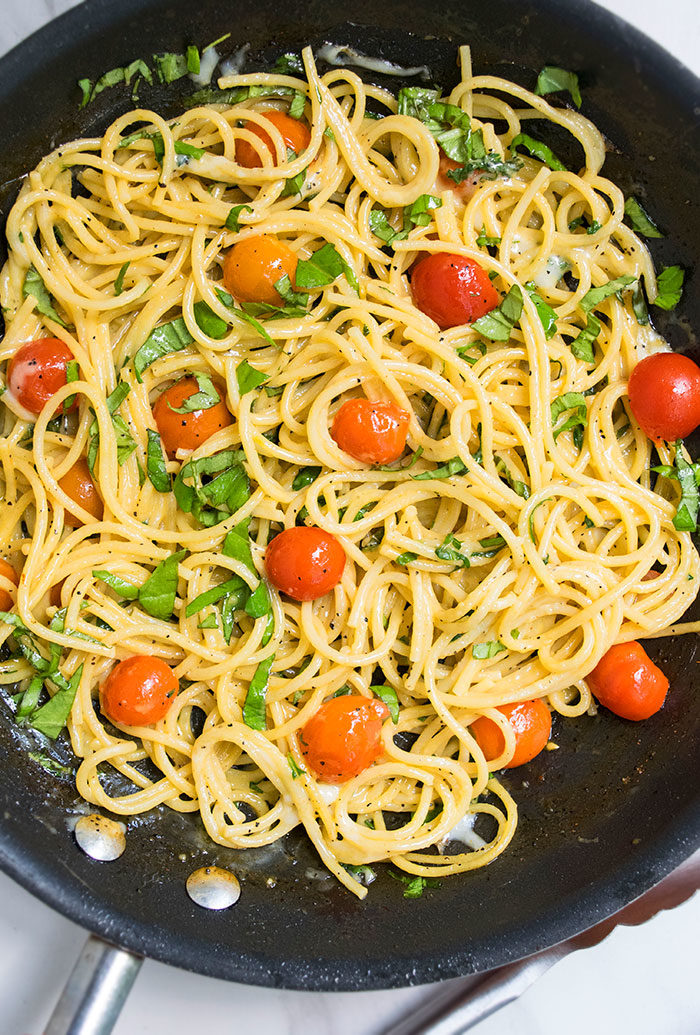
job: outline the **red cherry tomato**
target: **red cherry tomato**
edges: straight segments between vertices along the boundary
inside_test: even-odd
[[[301,750],[319,782],[342,783],[358,775],[370,766],[382,754],[381,731],[383,723],[389,716],[389,709],[383,702],[358,695],[345,695],[327,700],[304,726],[299,735]]]
[[[16,587],[19,582],[19,575],[9,562],[0,557],[0,575],[12,582]],[[10,611],[14,605],[13,599],[9,592],[5,588],[0,588],[0,611]]]
[[[352,457],[365,463],[378,464],[388,464],[398,459],[404,451],[410,417],[409,413],[392,402],[371,401],[367,399],[358,398],[345,401],[336,413],[331,432],[333,438],[341,449]]]
[[[175,457],[178,449],[192,451],[221,429],[230,425],[234,421],[218,388],[219,400],[215,405],[206,409],[198,409],[185,413],[176,412],[176,408],[181,408],[186,400],[199,391],[199,386],[195,377],[185,377],[173,384],[159,396],[153,408],[153,413],[165,450],[171,459]]]
[[[650,438],[672,440],[687,437],[700,423],[700,367],[689,358],[677,353],[657,353],[643,359],[632,371],[628,388],[630,407],[641,428]]]
[[[155,724],[166,715],[178,690],[178,682],[171,668],[160,658],[144,655],[135,655],[117,664],[100,688],[102,712],[111,720],[122,725],[139,726]]]
[[[438,324],[442,330],[463,324],[472,323],[499,305],[499,296],[485,271],[478,263],[464,256],[436,251],[417,262],[411,277],[411,288],[415,305]]]
[[[278,306],[282,304],[282,300],[274,285],[285,274],[289,277],[291,284],[295,287],[295,275],[298,261],[295,252],[283,242],[270,235],[261,235],[245,238],[238,242],[230,249],[225,258],[223,268],[223,281],[226,288],[234,298],[241,302],[265,303]]]
[[[27,343],[20,347],[9,362],[7,373],[7,381],[10,392],[24,408],[33,413],[38,414],[57,391],[66,384],[67,363],[75,358],[66,345],[58,338],[41,338]],[[68,412],[78,407],[75,399],[67,411],[63,405],[63,412]]]
[[[475,172],[463,180],[459,184],[447,174],[461,167],[460,163],[448,157],[445,153],[441,151],[438,178],[438,185],[443,190],[450,190],[462,200],[466,202],[474,195],[478,187],[481,176],[481,172]]]
[[[631,641],[610,648],[587,678],[590,690],[598,701],[616,715],[629,720],[638,721],[648,718],[660,710],[665,700],[669,686],[669,681],[662,671],[652,662],[639,642]]]
[[[551,715],[545,703],[540,698],[522,702],[503,705],[496,709],[506,716],[515,733],[515,749],[512,758],[504,767],[508,769],[517,767],[530,761],[543,750],[549,739],[551,731]],[[482,750],[487,761],[491,761],[499,757],[504,750],[505,740],[502,731],[496,723],[486,716],[481,716],[470,726],[470,730]]]
[[[310,140],[310,132],[306,123],[291,117],[286,113],[276,109],[271,109],[260,113],[279,130],[286,149],[293,151],[298,155],[308,147]],[[263,162],[259,153],[251,143],[243,139],[237,139],[235,146],[235,156],[237,163],[245,168],[255,168],[262,167]],[[262,127],[252,122],[246,122],[246,128],[259,137],[261,141],[272,156],[273,164],[277,164],[276,157],[277,153],[270,136]]]
[[[314,600],[324,595],[334,588],[341,579],[346,559],[344,549],[335,537],[316,527],[299,526],[282,531],[270,543],[267,549],[265,563],[268,576],[278,590],[298,601]]]
[[[65,492],[67,496],[91,515],[97,521],[101,521],[103,516],[103,503],[90,473],[87,461],[81,457],[76,463],[58,482],[59,487]],[[84,520],[78,514],[66,509],[65,523],[74,527],[84,524]]]

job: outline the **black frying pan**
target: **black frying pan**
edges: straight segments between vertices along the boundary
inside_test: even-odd
[[[404,900],[401,885],[382,873],[362,904],[333,882],[309,878],[307,870],[319,866],[301,833],[290,834],[282,846],[242,854],[208,842],[198,820],[162,810],[130,822],[126,852],[116,863],[96,864],[78,851],[66,822],[79,804],[70,779],[56,780],[28,759],[5,702],[0,701],[0,866],[35,894],[83,926],[130,950],[206,974],[248,983],[310,989],[368,989],[419,983],[488,969],[560,941],[622,907],[680,863],[700,842],[700,799],[697,792],[700,671],[696,637],[650,643],[650,651],[671,679],[672,692],[662,713],[639,726],[602,714],[572,722],[555,720],[554,737],[561,747],[504,778],[520,805],[520,827],[507,853],[488,868],[446,881],[417,900]],[[131,106],[125,91],[108,90],[83,113],[74,81],[162,50],[182,51],[185,42],[205,43],[231,30],[230,49],[250,41],[249,68],[262,68],[283,50],[330,40],[407,65],[429,65],[438,84],[456,80],[456,44],[471,43],[477,72],[501,73],[530,87],[540,66],[551,63],[580,71],[584,109],[613,143],[605,171],[625,189],[640,195],[668,238],[652,244],[658,263],[680,263],[690,272],[680,313],[658,317],[659,329],[683,352],[697,349],[692,328],[700,323],[697,281],[700,229],[695,111],[700,103],[699,81],[641,34],[587,1],[459,0],[438,5],[417,0],[354,0],[351,24],[334,1],[266,0],[89,0],[24,43],[0,62],[1,207],[5,216],[17,192],[18,178],[57,142],[102,131],[115,116]],[[193,868],[214,862],[232,869],[244,879],[241,901],[230,911],[206,914],[187,898],[184,881]],[[185,82],[142,92],[141,104],[174,115]]]

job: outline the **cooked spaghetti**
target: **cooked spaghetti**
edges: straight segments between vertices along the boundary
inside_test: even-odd
[[[595,707],[586,678],[612,645],[658,634],[679,620],[696,594],[700,566],[690,533],[675,526],[680,482],[669,475],[681,446],[657,444],[666,473],[654,492],[650,441],[629,412],[628,374],[645,355],[668,348],[640,313],[641,282],[652,304],[658,291],[650,252],[624,220],[624,194],[600,174],[605,152],[601,134],[584,116],[501,78],[472,75],[468,48],[461,48],[462,80],[448,96],[415,88],[395,96],[342,67],[320,75],[307,48],[303,71],[241,74],[219,80],[222,94],[168,121],[143,108],[123,114],[99,137],[60,145],[29,174],[7,222],[9,254],[0,285],[6,324],[0,359],[8,362],[24,343],[52,336],[71,353],[62,385],[36,415],[9,388],[3,395],[1,547],[20,583],[0,572],[11,615],[1,627],[13,656],[0,664],[2,682],[17,685],[17,716],[54,737],[67,717],[81,797],[119,816],[137,815],[158,806],[199,814],[212,840],[235,849],[268,845],[302,823],[326,867],[357,896],[366,895],[366,865],[386,859],[413,879],[460,873],[489,863],[505,849],[516,830],[517,805],[494,773],[514,757],[515,731],[501,709],[509,703],[538,700],[563,717],[581,716]],[[379,752],[361,772],[334,783],[313,770],[302,733],[324,702],[347,693],[385,702]],[[489,316],[439,329],[414,299],[416,260],[441,253],[478,263],[499,297]],[[281,529],[319,527],[343,547],[343,575],[330,593],[302,601],[278,590],[265,573],[267,545]],[[164,717],[151,724],[108,720],[99,693],[117,662],[136,654],[163,659],[178,681]],[[340,405],[357,398],[393,403],[407,414],[407,450],[391,463],[370,464],[341,449],[332,432]],[[277,304],[236,297],[221,276],[232,247],[263,235],[285,243],[306,275],[276,279]],[[225,402],[227,417],[194,448],[164,454],[153,409],[163,392],[187,375],[203,410]],[[580,172],[569,171],[525,131],[533,118],[567,132],[579,148]],[[308,130],[305,147],[290,150],[269,112],[289,110]],[[86,458],[98,496],[77,502],[68,476]],[[501,734],[501,752],[488,758],[473,725],[485,716]],[[132,785],[125,794],[108,790],[114,769]],[[456,140],[463,154],[445,166]]]

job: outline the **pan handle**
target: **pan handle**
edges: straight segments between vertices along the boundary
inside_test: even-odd
[[[91,935],[87,940],[42,1035],[109,1035],[112,1031],[141,966],[143,959]]]

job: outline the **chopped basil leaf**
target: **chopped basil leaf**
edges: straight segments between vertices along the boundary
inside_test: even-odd
[[[307,260],[300,260],[297,265],[295,280],[297,289],[308,291],[328,285],[344,273],[351,286],[357,291],[358,287],[357,280],[351,267],[339,254],[332,244],[326,243]]]
[[[511,152],[514,153],[518,147],[522,147],[534,157],[544,163],[551,169],[555,171],[566,171],[566,167],[557,157],[548,146],[524,133],[519,133],[512,141],[510,145]]]
[[[233,299],[231,295],[221,289],[216,288],[216,294],[225,306],[231,310],[235,316],[252,326],[259,335],[274,347],[278,347],[265,329],[253,315],[245,310],[235,307]]]
[[[185,614],[188,619],[200,611],[205,607],[214,604],[220,600],[229,597],[234,599],[234,608],[242,606],[248,588],[243,579],[238,575],[234,575],[226,581],[203,592],[196,597],[187,605]]]
[[[299,91],[295,91],[292,101],[288,110],[288,114],[290,117],[298,120],[303,117],[306,103],[306,95]]]
[[[448,478],[465,472],[468,468],[458,456],[448,461],[447,464],[441,465],[431,471],[425,471],[415,475],[410,475],[413,480],[428,480]]]
[[[653,305],[666,310],[671,310],[677,305],[681,297],[684,278],[684,270],[678,265],[664,268],[657,278],[658,293]]]
[[[216,613],[211,613],[202,620],[198,625],[198,629],[210,629],[219,628],[219,622]]]
[[[407,551],[397,556],[396,563],[400,565],[407,565],[417,560],[417,554]]]
[[[477,172],[482,174],[481,179],[492,180],[498,177],[512,177],[519,171],[523,164],[522,160],[516,156],[506,159],[502,158],[497,152],[491,151],[467,161],[459,168],[447,170],[447,177],[459,184]]]
[[[225,556],[234,558],[245,564],[253,574],[258,575],[253,561],[248,532],[249,518],[247,520],[238,524],[234,529],[230,530],[225,539],[222,548],[222,552]]]
[[[490,340],[501,341],[508,341],[514,325],[522,316],[523,301],[521,289],[518,285],[513,285],[498,308],[481,317],[472,324],[472,328]]]
[[[471,366],[473,366],[478,360],[482,356],[486,355],[487,347],[485,343],[480,341],[476,341],[456,349],[457,355]],[[473,357],[468,355],[468,351],[475,349],[480,353],[480,357]]]
[[[44,768],[46,771],[55,775],[69,775],[74,772],[71,768],[50,757],[46,753],[39,751],[30,751],[27,756]]]
[[[283,197],[294,196],[301,193],[305,185],[307,168],[305,168],[293,177],[286,179],[284,185],[281,195]],[[288,160],[293,161],[297,156],[294,151],[288,150]]]
[[[395,467],[395,460],[392,464],[386,465],[377,465],[375,469],[395,473],[407,470],[414,466],[414,465],[423,453],[423,447],[419,447],[403,462],[399,463],[399,465]]]
[[[166,53],[159,55],[153,55],[153,63],[158,78],[161,83],[169,84],[185,76],[188,71],[188,63],[187,58],[184,54],[170,53]]]
[[[269,595],[265,582],[261,581],[255,590],[248,599],[245,605],[245,612],[255,619],[269,615],[271,610]]]
[[[210,337],[216,340],[222,339],[226,334],[230,325],[213,311],[206,301],[200,300],[194,304],[193,309],[196,323],[203,332]]]
[[[121,266],[114,284],[114,292],[115,296],[119,296],[123,290],[124,278],[130,264],[129,260]]]
[[[422,194],[411,205],[404,208],[404,231],[410,230],[413,226],[427,226],[432,222],[432,218],[431,212],[436,209],[442,207],[442,199],[438,197],[427,194]]]
[[[488,641],[483,643],[475,643],[472,647],[472,656],[476,659],[490,659],[507,649],[500,641]]]
[[[69,681],[67,686],[62,688],[48,701],[31,714],[27,720],[28,724],[51,739],[56,739],[67,723],[82,675],[83,665],[81,664]]]
[[[602,224],[596,220],[586,229],[587,235],[592,235],[598,232],[602,228]]]
[[[595,361],[593,346],[601,330],[601,325],[599,320],[591,314],[588,314],[586,326],[579,333],[576,338],[571,341],[570,346],[572,352],[575,357],[587,363],[594,363]]]
[[[526,500],[529,498],[530,492],[528,486],[523,482],[513,478],[503,459],[499,457],[496,460],[496,469],[517,495]]]
[[[306,774],[307,770],[297,764],[290,751],[287,755],[287,761],[294,780],[301,776]]]
[[[631,275],[624,275],[613,280],[599,287],[589,289],[580,301],[580,305],[584,312],[588,313],[606,299],[634,283],[637,278]]]
[[[231,37],[231,32],[227,32],[215,40],[206,45],[203,49],[202,53],[206,53],[206,52],[224,42]]]
[[[166,468],[160,436],[157,432],[149,428],[147,432],[147,476],[157,492],[164,493],[171,491],[172,486],[171,477]]]
[[[694,532],[697,528],[698,513],[700,502],[700,496],[693,466],[682,455],[682,443],[679,439],[675,444],[675,457],[674,462],[681,489],[681,498],[679,502],[676,515],[673,520],[674,527],[678,530]]]
[[[30,266],[27,271],[23,282],[22,293],[24,298],[31,296],[35,299],[35,308],[38,312],[64,327],[67,327],[58,315],[54,306],[52,297],[48,291],[40,275],[34,267]]]
[[[392,721],[396,724],[399,718],[399,704],[396,692],[393,687],[386,685],[371,685],[370,690],[388,707]]]
[[[581,107],[582,100],[580,92],[578,77],[576,73],[554,66],[545,66],[539,74],[535,90],[536,94],[542,96],[554,92],[565,91],[569,92],[577,108]]]
[[[197,382],[198,390],[186,399],[180,407],[174,407],[168,402],[169,409],[178,414],[187,414],[212,408],[221,402],[221,397],[208,374],[195,370],[192,375]]]
[[[372,209],[369,214],[369,229],[377,238],[389,246],[398,240],[404,240],[408,235],[408,230],[395,231],[389,222],[386,212],[382,209]]]
[[[268,376],[250,365],[247,360],[243,360],[236,368],[236,374],[238,387],[240,395],[242,396],[258,387],[268,379]]]
[[[642,326],[648,325],[649,321],[649,315],[643,288],[641,281],[638,281],[632,294],[632,307],[638,323]]]
[[[266,730],[265,698],[268,686],[270,670],[275,657],[274,653],[259,663],[250,683],[243,710],[243,720],[250,728],[261,731]]]
[[[237,232],[240,230],[240,223],[239,221],[241,213],[246,210],[252,212],[253,212],[253,207],[245,203],[231,207],[225,223],[225,228],[232,231]]]
[[[486,235],[483,225],[478,235],[476,241],[478,247],[498,247],[501,242],[501,237],[489,236]]]
[[[172,554],[159,563],[139,589],[138,600],[140,605],[147,613],[156,618],[163,620],[169,619],[173,613],[178,581],[178,564],[186,557],[187,550],[181,550]]]
[[[79,366],[77,360],[69,360],[66,365],[66,383],[70,383],[79,380]],[[76,396],[73,394],[65,399],[63,406],[64,413],[72,406]]]
[[[136,353],[133,361],[137,380],[141,383],[143,372],[158,359],[170,353],[180,351],[194,341],[181,317],[168,323],[156,327]]]
[[[193,45],[188,45],[186,53],[186,66],[187,72],[193,75],[198,75],[200,72],[200,56],[199,49]]]
[[[485,538],[479,541],[482,550],[472,554],[472,557],[476,557],[490,559],[507,544],[501,535],[497,535]],[[524,498],[529,498],[529,491],[526,486],[527,494]]]
[[[400,872],[396,872],[390,869],[388,872],[395,880],[402,882],[405,886],[403,894],[403,898],[412,899],[421,897],[426,887],[440,887],[440,882],[433,878],[426,878],[419,876],[414,877]]]
[[[322,471],[322,467],[310,466],[301,469],[295,477],[292,483],[292,487],[293,491],[298,491],[313,483],[318,477]]]
[[[534,282],[529,282],[525,285],[531,299],[535,306],[547,340],[551,339],[557,332],[557,317],[556,313],[537,292]]]
[[[196,520],[208,528],[236,512],[250,497],[250,484],[246,473],[241,464],[244,455],[242,451],[226,450],[206,457],[189,460],[182,466],[175,479],[173,489],[179,508],[187,513],[192,513]]]
[[[578,392],[569,392],[555,399],[551,405],[551,421],[554,428],[553,435],[555,441],[564,431],[574,429],[574,443],[581,449],[583,430],[587,424],[587,410],[585,396]],[[569,410],[573,411],[572,415],[558,427],[554,427],[559,416]]]
[[[638,233],[648,238],[663,238],[663,234],[658,229],[646,212],[639,201],[632,196],[626,199],[624,207],[625,214],[632,228]]]
[[[93,85],[89,79],[81,79],[78,84],[82,92],[81,108],[92,102],[104,89],[124,83],[128,86],[134,76],[141,76],[151,85],[153,81],[151,72],[147,64],[142,59],[137,59],[127,66],[113,69],[103,74]]]
[[[451,533],[446,536],[441,545],[436,548],[435,553],[439,559],[450,562],[459,567],[470,568],[470,561],[468,556],[461,552],[462,543]]]
[[[120,466],[124,463],[136,448],[136,444],[131,435],[125,421],[115,413],[130,392],[130,387],[126,382],[120,381],[106,400],[107,407],[111,415],[117,450],[117,459]],[[94,420],[90,427],[87,454],[87,461],[90,472],[93,472],[98,450],[99,438],[98,422]]]
[[[139,586],[107,571],[103,570],[93,570],[91,575],[103,582],[117,593],[123,598],[129,600],[137,600],[139,595]]]
[[[300,55],[290,52],[286,52],[277,58],[271,70],[272,74],[282,74],[291,76],[304,74],[304,67],[302,59]]]
[[[376,878],[374,870],[369,865],[355,865],[343,863],[342,867],[361,884],[366,887],[373,883]]]

